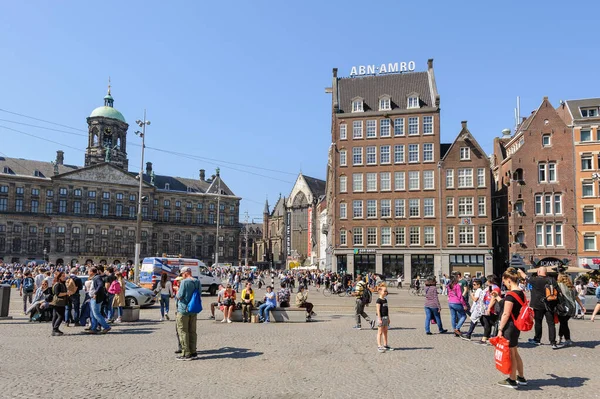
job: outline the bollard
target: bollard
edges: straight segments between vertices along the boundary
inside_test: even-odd
[[[0,320],[13,319],[9,314],[10,301],[11,285],[7,284],[2,284],[0,287]]]

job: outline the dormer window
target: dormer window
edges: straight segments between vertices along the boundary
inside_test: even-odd
[[[581,109],[581,113],[582,117],[597,117],[598,115],[598,108],[594,107],[592,108],[583,108]]]
[[[361,98],[354,98],[352,102],[352,112],[363,112],[364,110],[363,103],[363,99]]]
[[[6,166],[3,169],[3,173],[6,174],[14,174],[14,172],[10,167]]]
[[[380,97],[379,102],[379,111],[386,111],[391,110],[391,101],[390,97],[386,95],[387,96],[384,96]]]
[[[170,185],[169,183],[165,183],[164,187],[166,191],[167,190],[170,190]]]
[[[408,97],[408,104],[407,108],[411,109],[415,108],[419,108],[419,99],[418,95],[412,95]]]

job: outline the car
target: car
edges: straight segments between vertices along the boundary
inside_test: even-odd
[[[150,290],[139,286],[125,279],[126,284],[126,288],[125,297],[126,306],[138,305],[141,307],[150,307],[156,303],[156,295]],[[81,280],[83,284],[88,280],[88,276],[78,276]],[[85,293],[83,290],[80,292],[81,298],[81,302],[82,304],[85,298]]]

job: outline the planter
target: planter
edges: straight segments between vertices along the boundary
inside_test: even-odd
[[[127,306],[123,307],[122,321],[125,322],[132,322],[139,321],[140,307],[139,305],[133,305],[131,306]]]

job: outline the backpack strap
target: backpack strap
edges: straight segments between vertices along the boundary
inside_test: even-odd
[[[506,293],[506,294],[516,299],[519,304],[520,304],[522,308],[526,306],[527,304],[527,300],[523,301],[521,299],[517,294],[511,291],[510,291]],[[516,320],[511,310],[511,317],[513,321],[513,323],[516,323]]]

